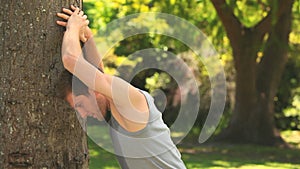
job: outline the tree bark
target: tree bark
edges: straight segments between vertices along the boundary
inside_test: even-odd
[[[1,40],[0,51],[0,78],[1,83],[0,90],[0,168],[7,169],[23,168],[34,169],[77,169],[88,168],[88,158],[86,134],[82,129],[80,123],[75,114],[66,102],[55,97],[55,84],[63,67],[61,62],[60,49],[63,32],[63,29],[56,25],[56,13],[61,11],[62,6],[68,7],[72,3],[81,2],[65,0],[66,1],[44,1],[40,0],[30,1],[21,0],[15,1],[5,0],[5,2],[1,1],[0,10],[0,36]]]
[[[289,42],[288,37],[291,30],[291,15],[293,0],[279,1],[272,1],[279,4],[274,16],[270,14],[254,27],[250,28],[246,28],[238,24],[232,24],[237,22],[233,12],[224,0],[211,0],[225,28],[233,50],[233,54],[236,72],[236,91],[234,111],[229,125],[220,135],[216,137],[217,140],[228,141],[234,143],[250,143],[266,145],[284,145],[284,142],[277,131],[274,122],[274,98],[276,94],[281,75],[283,71],[287,60],[288,44]],[[263,52],[263,56],[260,62],[257,61],[257,54],[264,42],[266,46]],[[269,37],[266,42],[262,41],[267,33]],[[229,32],[232,30],[239,30],[238,32]]]

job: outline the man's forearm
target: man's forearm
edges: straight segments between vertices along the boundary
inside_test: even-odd
[[[62,59],[64,67],[89,87],[90,89],[95,90],[95,81],[94,76],[97,72],[97,68],[92,65],[83,57],[79,38],[78,33],[71,30],[67,30],[64,35],[62,46]]]
[[[78,58],[82,56],[82,52],[79,39],[78,32],[70,30],[67,30],[64,35],[62,45],[62,57],[63,63],[65,68],[72,73],[75,65],[76,60],[78,60]],[[73,60],[75,61],[72,61]]]
[[[97,49],[96,44],[93,38],[94,37],[90,37],[86,43],[84,45],[83,49],[84,55],[86,60],[93,65],[98,68],[99,67],[103,68],[100,66],[102,61],[101,61],[102,59]]]

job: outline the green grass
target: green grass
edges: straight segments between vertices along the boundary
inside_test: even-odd
[[[198,168],[221,169],[225,168],[232,169],[236,168],[245,169],[255,168],[264,169],[291,169],[300,168],[300,162],[299,158],[300,150],[298,149],[288,149],[268,147],[255,146],[251,145],[235,146],[223,146],[219,145],[215,146],[202,146],[191,148],[181,148],[183,159],[186,163],[187,167],[194,169]]]
[[[215,145],[203,146],[189,147],[179,146],[179,148],[182,153],[182,157],[188,169],[203,169],[201,168],[210,169],[254,169],[300,169],[300,131],[286,131],[282,133],[283,138],[295,147],[291,149],[278,148],[272,147],[266,147],[250,145],[235,146],[231,145]],[[89,140],[90,156],[90,169],[118,169],[120,168],[113,154],[110,153],[102,149],[93,142]]]

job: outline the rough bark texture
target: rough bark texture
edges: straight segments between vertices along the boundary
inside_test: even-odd
[[[56,18],[56,12],[60,12],[62,6],[68,7],[72,3],[82,3],[75,1],[47,1],[37,0],[33,1],[17,0],[13,1],[9,0],[1,1],[0,10],[0,80],[1,84],[0,89],[0,169],[7,169],[23,168],[34,169],[77,169],[88,168],[88,161],[86,135],[81,126],[73,110],[68,107],[66,102],[55,97],[55,84],[63,67],[61,62],[60,49],[63,32],[63,29],[55,24]]]
[[[231,8],[227,5],[225,0],[211,0],[224,26],[231,43],[233,51],[234,62],[236,71],[236,91],[234,111],[229,126],[216,138],[225,141],[229,141],[235,143],[250,143],[268,145],[282,145],[284,142],[276,130],[274,122],[274,98],[276,94],[279,82],[287,60],[288,45],[289,41],[288,39],[291,28],[291,15],[293,0],[278,1],[271,1],[278,4],[278,8],[275,12],[271,11],[262,21],[252,28],[245,28],[242,24],[235,16]],[[263,43],[266,46],[263,52],[263,56],[261,61],[257,63],[257,54]],[[268,34],[268,40],[264,42],[263,39]]]

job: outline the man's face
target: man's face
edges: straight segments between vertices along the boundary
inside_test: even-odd
[[[87,118],[88,116],[96,118],[99,120],[103,120],[106,112],[107,107],[106,106],[106,100],[102,97],[96,98],[96,96],[93,92],[89,92],[89,95],[82,95],[74,96],[71,92],[67,95],[66,99],[71,106],[79,113],[82,118]],[[98,102],[101,102],[99,105]]]

